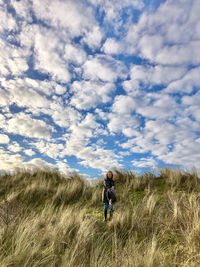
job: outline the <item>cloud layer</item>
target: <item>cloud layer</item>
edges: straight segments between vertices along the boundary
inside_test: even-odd
[[[180,1],[165,0],[155,5],[136,0],[132,1],[101,1],[72,1],[50,0],[12,1],[0,3],[0,152],[0,170],[12,171],[17,167],[27,168],[40,167],[54,167],[65,173],[76,171],[94,177],[111,168],[129,168],[133,169],[154,168],[165,165],[187,167],[198,166],[200,159],[200,107],[199,79],[200,71],[200,21],[199,17],[200,7],[198,0]]]

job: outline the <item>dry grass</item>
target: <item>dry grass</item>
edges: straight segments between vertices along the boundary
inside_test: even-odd
[[[189,173],[178,170],[162,169],[158,178],[149,172],[139,177],[134,173],[115,170],[115,178],[118,200],[116,204],[113,219],[107,223],[103,222],[103,206],[101,202],[102,180],[93,187],[88,186],[76,173],[70,177],[62,177],[58,172],[49,170],[41,170],[17,172],[13,175],[5,174],[0,176],[0,215],[3,219],[0,223],[0,266],[7,267],[25,266],[30,267],[66,267],[81,266],[85,267],[124,266],[148,267],[161,266],[200,266],[200,199],[199,195],[200,187],[199,179],[195,170]],[[7,223],[3,222],[8,218]]]

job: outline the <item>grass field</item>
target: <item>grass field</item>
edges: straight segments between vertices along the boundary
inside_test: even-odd
[[[151,267],[164,266],[169,267],[200,266],[200,182],[195,169],[189,173],[179,170],[161,169],[158,177],[149,172],[137,177],[133,172],[114,171],[114,177],[116,185],[117,199],[113,219],[107,222],[103,222],[103,205],[101,201],[102,181],[91,187],[80,178],[77,173],[66,178],[56,171],[52,170],[18,171],[14,174],[0,174],[0,267],[19,267],[23,266],[30,267],[77,267],[81,266],[92,267],[120,267],[124,266]]]

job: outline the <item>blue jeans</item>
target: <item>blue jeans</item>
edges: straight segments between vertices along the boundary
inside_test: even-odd
[[[107,211],[108,207],[111,209],[109,210],[114,211],[114,207],[112,203],[110,206],[111,207],[109,207],[109,203],[104,203],[104,211]]]

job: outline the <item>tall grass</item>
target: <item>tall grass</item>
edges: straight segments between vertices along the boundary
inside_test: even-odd
[[[102,180],[91,188],[77,173],[68,177],[64,177],[56,171],[49,170],[19,171],[12,175],[6,174],[0,176],[0,266],[7,267],[24,266],[61,267],[86,266],[97,267],[112,266],[135,266],[139,267],[146,266],[150,267],[159,266],[199,266],[200,262],[200,198],[199,194],[200,188],[200,183],[195,169],[190,174],[179,170],[162,169],[156,178],[154,174],[148,173],[138,176],[134,173],[127,171],[121,172],[115,169],[114,176],[117,192],[117,201],[112,221],[105,223],[103,219],[103,206],[101,202]],[[4,221],[6,217],[6,212],[11,217],[15,216],[15,220],[9,220],[6,226]],[[9,205],[13,209],[8,209]]]

